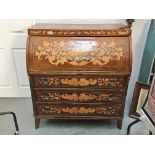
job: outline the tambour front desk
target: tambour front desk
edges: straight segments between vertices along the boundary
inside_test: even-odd
[[[28,29],[27,52],[27,70],[29,77],[35,121],[35,127],[38,128],[40,123],[40,119],[91,119],[95,120],[102,119],[112,119],[117,120],[117,127],[121,129],[123,117],[125,101],[129,78],[131,73],[132,60],[131,45],[131,23],[128,25],[72,25],[68,24],[64,25],[52,24],[38,24]]]

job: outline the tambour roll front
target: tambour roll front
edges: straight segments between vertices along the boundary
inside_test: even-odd
[[[73,25],[65,24],[67,25],[49,24],[38,24],[28,29],[27,54],[27,69],[29,77],[35,120],[35,127],[39,128],[40,119],[112,119],[117,120],[117,127],[121,129],[124,110],[125,99],[128,85],[129,78],[131,73],[132,60],[131,45],[131,30],[129,26],[123,25]]]

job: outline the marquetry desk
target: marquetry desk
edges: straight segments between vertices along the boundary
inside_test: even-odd
[[[35,119],[35,127],[38,128],[40,123],[40,119],[112,119],[117,120],[117,127],[121,129],[124,110],[125,99],[128,85],[129,78],[131,73],[132,60],[131,47],[131,32],[130,25],[78,25],[38,24],[28,29],[27,52],[27,68],[30,84],[33,103],[33,107]]]

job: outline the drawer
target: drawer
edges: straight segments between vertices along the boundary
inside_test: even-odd
[[[45,102],[66,103],[92,103],[96,102],[105,103],[107,102],[112,103],[122,103],[123,95],[123,93],[119,91],[114,90],[108,91],[110,90],[97,90],[81,91],[80,89],[78,90],[74,90],[70,89],[72,90],[36,90],[34,91],[35,97],[36,102]]]
[[[108,106],[110,105],[104,106],[99,104],[97,105],[70,105],[72,104],[66,105],[59,105],[52,104],[54,105],[38,105],[37,107],[39,116],[40,115],[48,115],[65,116],[99,116],[116,117],[120,117],[122,114],[122,107],[121,105],[113,106]]]
[[[79,76],[74,75],[70,76],[52,76],[34,75],[36,76],[32,76],[33,86],[36,88],[70,88],[74,88],[81,87],[79,88],[85,87],[89,87],[106,88],[124,88],[125,85],[126,87],[127,80],[128,79],[123,77],[109,76],[104,76],[94,75],[89,76],[83,75]]]

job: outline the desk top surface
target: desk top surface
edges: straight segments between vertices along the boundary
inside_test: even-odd
[[[44,24],[38,24],[34,25],[28,29],[45,29],[60,30],[115,30],[120,29],[127,28],[127,26],[123,24],[53,24],[48,23]]]

